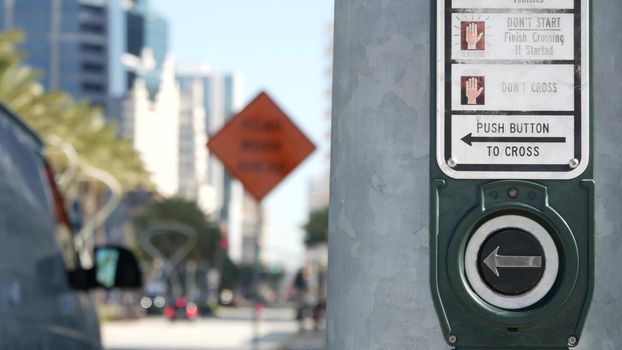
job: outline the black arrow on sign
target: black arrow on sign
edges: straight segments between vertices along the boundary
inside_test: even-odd
[[[471,147],[473,143],[566,143],[566,137],[480,137],[472,136],[472,132],[460,139]]]

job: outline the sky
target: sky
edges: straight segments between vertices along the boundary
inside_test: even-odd
[[[326,51],[330,46],[330,37],[326,32],[326,26],[331,23],[333,16],[333,0],[296,1],[283,0],[151,0],[151,6],[169,21],[170,51],[178,63],[206,63],[217,71],[236,71],[243,74],[245,82],[245,104],[251,100],[261,91],[267,91],[300,128],[318,147],[317,151],[263,200],[268,211],[266,247],[265,256],[269,262],[286,265],[292,269],[302,262],[303,253],[303,233],[302,226],[308,218],[308,189],[310,179],[325,174],[328,168],[326,153],[328,146],[326,135],[329,130],[329,123],[325,117],[325,111],[330,107],[326,92],[330,85],[330,77],[325,73],[330,66],[330,56]]]

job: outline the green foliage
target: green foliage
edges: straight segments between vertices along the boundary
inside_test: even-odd
[[[230,259],[228,255],[226,255],[224,260],[222,268],[221,281],[220,289],[234,289],[241,284],[242,272],[240,268]]]
[[[45,92],[39,81],[39,72],[24,64],[23,59],[24,55],[18,49],[17,45],[23,41],[23,34],[18,31],[0,32],[0,101],[18,115],[47,142],[52,137],[57,137],[74,147],[80,158],[81,163],[104,169],[114,176],[122,185],[125,190],[130,190],[139,186],[150,188],[151,184],[139,156],[129,140],[120,139],[114,126],[104,120],[101,110],[85,102],[74,102],[67,94],[60,92]]]
[[[198,243],[187,257],[186,260],[192,260],[197,262],[208,261],[211,266],[215,264],[217,255],[218,243],[221,237],[219,228],[215,225],[207,221],[202,211],[195,202],[179,198],[169,198],[156,201],[152,203],[146,208],[144,213],[135,218],[135,225],[138,233],[142,232],[160,223],[172,221],[187,225],[193,228],[198,235]],[[167,256],[173,255],[174,251],[184,244],[185,236],[172,234],[154,236],[152,243]]]
[[[328,227],[329,219],[328,208],[324,208],[312,212],[310,216],[309,220],[303,227],[305,232],[305,236],[304,241],[305,245],[309,247],[320,244],[328,242]]]

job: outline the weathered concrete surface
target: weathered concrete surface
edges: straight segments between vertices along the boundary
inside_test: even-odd
[[[622,2],[618,0],[593,0],[594,19],[593,32],[594,45],[593,60],[593,106],[595,122],[595,175],[597,183],[596,194],[596,269],[596,286],[593,305],[587,321],[585,333],[578,349],[585,350],[608,350],[619,349],[622,343],[622,280],[620,276],[622,267],[622,151],[620,146],[622,137],[622,31],[619,26],[622,15]]]
[[[438,325],[429,290],[428,238],[430,78],[430,0],[341,0],[336,2],[333,118],[329,262],[328,350],[422,349],[429,350],[447,349]]]
[[[442,339],[428,289],[428,163],[430,95],[430,0],[341,0],[336,2],[334,84],[331,187],[329,293],[327,343],[330,350],[420,349],[431,350],[449,349]],[[619,145],[622,132],[622,31],[619,23],[622,16],[622,2],[618,0],[594,0],[594,103],[597,192],[597,270],[594,302],[579,350],[609,350],[622,344],[622,279],[619,272],[622,264],[622,152]]]

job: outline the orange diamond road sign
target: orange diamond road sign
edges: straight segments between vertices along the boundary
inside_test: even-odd
[[[260,201],[306,158],[316,149],[314,145],[266,93],[262,92],[242,111],[230,119],[224,127],[209,140],[207,146],[221,161],[229,172],[242,183],[247,191],[253,195],[256,200]]]

